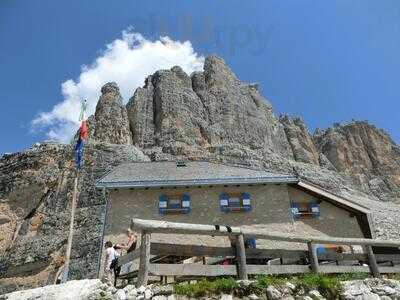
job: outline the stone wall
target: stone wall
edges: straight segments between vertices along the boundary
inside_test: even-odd
[[[134,217],[139,218],[192,223],[241,225],[246,224],[254,224],[285,223],[290,222],[288,211],[289,204],[287,190],[285,186],[272,185],[259,185],[255,186],[232,186],[226,187],[222,186],[208,187],[193,187],[181,189],[151,189],[147,190],[143,189],[111,191],[109,199],[111,203],[108,221],[111,228],[107,227],[107,231],[116,232],[124,226],[126,227],[129,223],[130,218]],[[158,209],[158,204],[159,196],[163,194],[170,194],[188,193],[191,198],[191,212],[188,214],[174,214],[160,215]],[[251,197],[252,210],[249,212],[237,212],[225,213],[220,211],[219,196],[221,192],[237,192],[241,193],[246,192],[250,193]]]
[[[216,224],[236,226],[245,225],[257,226],[272,231],[303,235],[309,234],[316,235],[324,235],[346,237],[364,237],[355,217],[351,217],[347,211],[339,208],[325,201],[320,203],[321,219],[306,219],[293,222],[289,213],[290,199],[304,202],[319,200],[298,189],[284,185],[266,185],[217,187],[193,187],[182,189],[124,189],[111,191],[109,197],[109,207],[105,232],[105,238],[114,242],[123,242],[123,234],[129,226],[131,218],[138,218],[202,224]],[[191,196],[191,207],[192,211],[188,214],[174,214],[160,215],[158,211],[158,204],[159,196],[163,194],[174,194],[186,192]],[[252,212],[232,212],[226,213],[220,211],[219,196],[221,192],[247,192],[251,194]],[[188,236],[179,237],[174,235],[174,237],[165,237],[164,240],[187,243]],[[218,244],[212,240],[203,237],[193,239],[197,244],[199,241]]]
[[[322,232],[328,236],[347,237],[358,237],[363,238],[364,236],[357,221],[356,217],[347,211],[336,206],[326,201],[321,201],[320,206],[320,218],[318,219],[313,218],[305,219],[295,222],[302,222],[317,231]],[[288,186],[289,196],[292,201],[304,202],[308,202],[321,200],[301,190]]]

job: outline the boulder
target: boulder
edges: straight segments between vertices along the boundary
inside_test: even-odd
[[[278,300],[282,298],[282,295],[280,291],[276,288],[272,286],[269,286],[266,291],[266,293],[268,300]]]
[[[37,299],[60,300],[78,300],[99,299],[99,297],[104,297],[108,296],[111,297],[111,294],[108,294],[101,289],[102,284],[100,280],[95,279],[93,280],[78,280],[70,281],[64,284],[56,285],[51,285],[43,287],[33,289],[14,292],[0,296],[3,300],[26,300]],[[103,292],[105,294],[100,294]]]
[[[318,290],[312,290],[308,292],[308,296],[312,298],[314,300],[323,300],[326,298],[322,296]]]
[[[118,290],[115,294],[116,300],[124,300],[128,299],[126,294],[124,290],[122,289]]]

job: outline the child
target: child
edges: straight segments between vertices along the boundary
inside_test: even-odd
[[[107,241],[105,244],[106,252],[104,267],[104,278],[105,282],[109,285],[112,285],[113,281],[114,271],[111,267],[111,263],[117,258],[118,254],[114,248],[113,249],[113,245],[111,241]]]

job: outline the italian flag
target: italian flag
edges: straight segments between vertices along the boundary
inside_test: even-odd
[[[83,158],[84,144],[88,137],[88,131],[86,113],[86,105],[87,107],[86,101],[82,102],[80,115],[79,120],[81,122],[79,130],[79,134],[77,142],[75,146],[75,160],[77,169],[80,169],[83,165]]]
[[[87,105],[86,100],[82,103],[81,108],[79,120],[81,122],[79,132],[79,136],[82,140],[86,141],[88,137],[88,129],[87,124],[86,109]]]

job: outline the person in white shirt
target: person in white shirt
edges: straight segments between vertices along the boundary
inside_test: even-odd
[[[105,244],[106,251],[104,267],[104,280],[108,285],[112,285],[113,283],[114,271],[115,270],[111,269],[111,264],[113,260],[117,258],[117,256],[119,256],[117,252],[113,247],[113,245],[111,241],[107,241]]]

